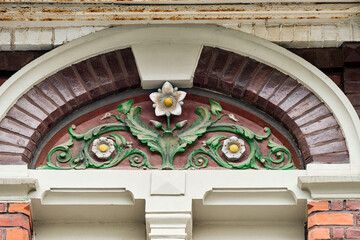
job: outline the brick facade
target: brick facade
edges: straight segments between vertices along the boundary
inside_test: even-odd
[[[32,223],[31,218],[30,203],[0,203],[0,240],[27,240],[31,239],[32,231]]]
[[[360,201],[354,200],[335,200],[331,201],[310,202],[308,205],[308,221],[307,225],[308,231],[308,240],[325,239],[329,239],[333,240],[338,239],[360,239]]]

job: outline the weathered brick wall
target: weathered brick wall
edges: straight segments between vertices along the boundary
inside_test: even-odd
[[[350,200],[338,200],[334,201],[330,201],[310,202],[308,205],[308,240],[325,239],[329,239],[333,240],[338,239],[360,239],[360,201]]]
[[[31,234],[32,228],[30,207],[30,203],[0,203],[0,240],[27,240],[31,239]]]

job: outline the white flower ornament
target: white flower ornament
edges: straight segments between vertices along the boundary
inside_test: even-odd
[[[154,102],[153,106],[155,109],[155,115],[158,116],[167,115],[165,116],[176,115],[181,115],[182,111],[181,105],[183,104],[183,101],[186,95],[186,92],[182,91],[178,91],[177,87],[173,88],[173,87],[169,82],[165,82],[162,87],[162,89],[158,89],[158,92],[155,92],[150,94],[150,99]]]
[[[104,137],[100,137],[100,138],[94,140],[92,148],[93,153],[99,158],[101,159],[105,159],[109,158],[112,153],[115,149],[114,145],[114,141],[110,139]]]
[[[235,161],[239,159],[243,154],[245,151],[245,144],[243,140],[238,138],[234,136],[232,136],[224,141],[224,144],[222,148],[222,152],[225,154],[226,158],[230,161]]]

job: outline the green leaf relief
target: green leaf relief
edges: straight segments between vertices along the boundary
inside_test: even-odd
[[[218,102],[211,100],[209,100],[211,108],[211,112],[215,115],[219,115],[219,112],[222,112],[222,108],[220,104]]]
[[[127,114],[130,110],[133,104],[134,100],[129,100],[127,101],[122,103],[118,106],[117,111],[121,112],[125,114]]]

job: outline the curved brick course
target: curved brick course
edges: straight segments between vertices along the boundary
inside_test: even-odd
[[[290,77],[266,65],[249,58],[238,55],[234,53],[216,48],[208,47],[204,47],[194,78],[194,86],[214,90],[229,95],[247,102],[254,105],[285,125],[289,130],[298,143],[304,158],[306,164],[311,162],[328,163],[343,163],[349,161],[347,149],[343,135],[337,122],[325,104],[306,88]]]
[[[339,126],[328,108],[310,91],[295,80],[268,66],[246,57],[212,47],[204,47],[194,76],[194,86],[217,91],[245,101],[257,107],[284,124],[289,130],[297,141],[302,152],[305,162],[338,163],[348,162],[348,154],[345,142]],[[17,101],[0,123],[0,164],[29,164],[37,144],[50,128],[62,118],[83,105],[113,93],[140,87],[140,80],[133,55],[130,48],[115,51],[91,58],[66,68],[41,82],[35,86]]]
[[[0,123],[0,164],[29,164],[37,144],[43,135],[57,122],[64,116],[92,101],[116,92],[123,91],[132,88],[136,88],[140,87],[140,80],[132,52],[129,48],[97,56],[64,69],[43,81],[35,86],[22,97],[17,102],[9,111],[6,116]]]

